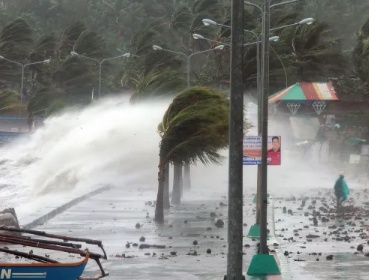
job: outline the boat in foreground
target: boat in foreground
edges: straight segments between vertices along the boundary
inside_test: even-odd
[[[34,254],[32,250],[28,252],[24,252],[6,247],[0,248],[0,252],[12,255],[17,259],[23,258],[30,261],[24,262],[0,262],[0,279],[8,279],[27,280],[32,279],[41,280],[87,280],[100,279],[109,275],[103,268],[99,259],[108,259],[101,241],[82,238],[77,238],[65,236],[50,234],[41,231],[17,229],[8,227],[0,227],[0,242],[4,243],[24,246],[21,248],[28,247],[39,248],[47,250],[64,252],[82,256],[82,260],[75,262],[59,262],[50,258],[46,253],[45,256]],[[90,259],[94,260],[101,271],[100,275],[93,277],[83,277],[83,273],[87,264]],[[91,252],[88,250],[81,250],[82,245],[78,243],[84,243],[98,246],[103,251],[102,255]],[[42,236],[42,238],[35,238],[32,236]]]

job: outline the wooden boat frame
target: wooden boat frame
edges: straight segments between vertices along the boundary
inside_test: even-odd
[[[0,226],[0,242],[21,245],[29,247],[39,248],[48,250],[65,252],[82,256],[84,259],[78,262],[70,263],[60,263],[57,261],[44,256],[36,255],[31,252],[28,253],[15,250],[11,250],[7,248],[0,248],[0,252],[11,254],[17,257],[22,257],[36,262],[34,263],[0,263],[0,268],[7,267],[29,267],[38,268],[43,267],[47,268],[68,267],[82,267],[82,273],[89,259],[93,259],[99,267],[101,274],[95,277],[87,277],[79,276],[78,280],[87,280],[100,279],[109,275],[104,269],[101,264],[100,259],[107,259],[106,252],[102,244],[102,241],[90,239],[50,234],[42,231],[19,229],[8,227]],[[99,254],[91,252],[88,250],[81,250],[82,244],[72,243],[69,241],[98,246],[102,250],[103,254]],[[35,238],[32,236],[41,236],[44,238]],[[28,234],[24,236],[21,234]]]

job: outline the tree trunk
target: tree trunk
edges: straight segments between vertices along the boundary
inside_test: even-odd
[[[164,195],[165,175],[165,166],[161,163],[159,164],[158,181],[158,190],[156,203],[155,214],[155,222],[163,223],[164,221]]]
[[[190,164],[185,164],[184,167],[183,181],[184,189],[186,190],[190,190],[191,188],[191,183],[190,168]]]
[[[170,209],[169,191],[169,178],[170,180],[169,173],[169,163],[165,165],[164,175],[165,179],[164,184],[164,190],[163,197],[164,201],[163,202],[164,209],[166,210]]]
[[[172,203],[177,205],[180,204],[181,200],[181,186],[182,168],[182,164],[180,163],[174,163],[173,185],[172,196]]]

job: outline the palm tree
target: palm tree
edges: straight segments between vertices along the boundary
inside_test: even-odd
[[[368,85],[369,81],[368,72],[369,74],[369,19],[368,19],[359,31],[357,39],[357,44],[354,50],[353,55],[354,63],[356,72],[362,81]]]
[[[155,221],[160,222],[164,222],[164,209],[163,204],[165,176],[165,168],[168,163],[194,163],[199,161],[205,164],[214,163],[219,163],[222,158],[218,150],[226,147],[228,142],[229,108],[229,102],[225,94],[211,88],[195,87],[185,90],[176,97],[168,108],[159,127],[162,137],[159,155],[158,191],[155,215]]]
[[[133,103],[167,96],[172,95],[185,87],[186,82],[182,74],[173,70],[157,69],[151,71],[145,75],[146,74],[141,73],[135,77],[131,77],[135,88],[134,94],[131,96],[130,101]]]
[[[21,63],[25,62],[28,57],[31,48],[33,43],[33,34],[32,29],[26,21],[22,19],[16,19],[6,25],[3,29],[1,33],[0,40],[0,55],[8,59]],[[8,85],[9,81],[19,83],[20,78],[21,68],[19,65],[0,59],[0,83]]]

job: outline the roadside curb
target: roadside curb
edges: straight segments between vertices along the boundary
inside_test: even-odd
[[[81,202],[91,197],[111,189],[113,187],[108,185],[109,186],[104,186],[97,189],[93,191],[76,198],[58,207],[46,214],[27,224],[21,227],[24,229],[33,229],[37,227],[42,225],[53,218]]]

